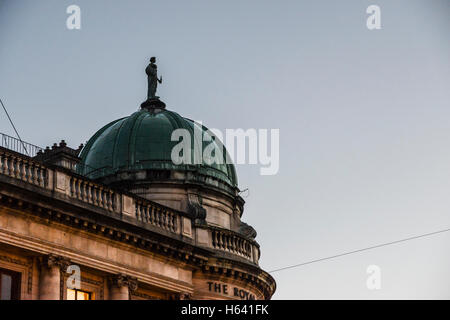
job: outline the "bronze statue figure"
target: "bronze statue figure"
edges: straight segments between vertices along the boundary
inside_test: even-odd
[[[155,64],[156,60],[155,56],[150,58],[150,63],[146,68],[145,70],[148,77],[148,92],[147,99],[149,100],[158,98],[156,95],[157,86],[158,82],[162,84],[162,75],[158,80],[157,73],[157,65]]]

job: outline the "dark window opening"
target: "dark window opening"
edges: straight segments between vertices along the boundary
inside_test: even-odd
[[[4,269],[0,269],[0,300],[20,300],[20,285],[21,273],[8,270]]]

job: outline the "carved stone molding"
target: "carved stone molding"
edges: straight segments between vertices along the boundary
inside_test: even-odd
[[[115,286],[121,288],[119,287],[127,286],[130,292],[132,292],[136,291],[138,287],[138,283],[137,278],[125,275],[126,274],[119,274],[117,275],[111,276],[108,278],[108,282],[110,286]]]
[[[255,240],[257,233],[255,229],[251,226],[246,223],[241,221],[240,224],[238,232],[244,236],[245,237],[251,240]]]
[[[192,294],[190,293],[184,292],[180,292],[178,296],[178,300],[192,300]]]
[[[131,300],[133,300],[132,297],[136,297],[147,300],[159,300],[159,298],[155,296],[153,296],[140,292],[139,292],[136,291],[131,294],[130,295]]]
[[[201,195],[190,193],[189,192],[188,197],[187,212],[189,215],[194,221],[196,225],[206,225],[206,220],[205,222],[207,212],[206,211],[202,204],[203,203]]]

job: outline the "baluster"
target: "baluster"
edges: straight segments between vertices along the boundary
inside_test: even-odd
[[[140,202],[138,201],[136,201],[135,208],[135,215],[137,220],[140,221]]]
[[[4,167],[3,172],[5,175],[9,175],[9,159],[8,155],[5,155],[4,160]]]
[[[153,206],[151,206],[150,213],[150,223],[153,224],[154,224],[155,218],[155,207]]]
[[[164,210],[162,212],[162,227],[167,230],[168,230],[167,212],[168,211]]]
[[[222,249],[222,242],[221,233],[220,235],[219,231],[217,231],[218,235],[218,239],[217,246],[218,249]]]
[[[38,165],[37,167],[36,174],[36,185],[41,185],[41,169]]]
[[[217,233],[216,231],[212,231],[212,244],[213,248],[216,248],[217,246]]]
[[[32,183],[37,185],[39,181],[38,180],[38,168],[36,164],[33,167],[32,179]]]
[[[115,193],[111,191],[110,192],[110,197],[111,209],[109,210],[114,211],[116,208],[116,202],[115,202],[116,200]]]
[[[98,195],[97,200],[98,206],[101,206],[99,207],[104,208],[104,200],[103,198],[104,194],[103,189],[100,185],[97,189],[96,187]]]
[[[83,202],[87,202],[88,196],[87,198],[86,187],[86,183],[85,181],[81,181],[80,184],[81,199]]]
[[[169,227],[169,214],[167,210],[164,210],[163,213],[163,221],[164,229],[169,230],[170,230]]]
[[[222,234],[218,231],[217,230],[218,237],[217,248],[221,250],[222,250]]]
[[[171,213],[170,211],[166,211],[167,228],[170,231],[172,231],[172,220]]]
[[[17,158],[16,167],[16,173],[15,178],[22,180],[22,164],[23,160],[21,158]]]
[[[21,163],[21,168],[20,173],[21,171],[21,177],[20,177],[22,181],[27,181],[27,173],[26,173],[28,165],[28,161],[27,160],[23,160]]]
[[[226,242],[227,238],[225,233],[222,233],[222,247],[225,252],[227,250],[227,246]]]
[[[239,247],[240,243],[240,239],[238,236],[236,239],[236,243],[235,250],[236,254],[240,255],[238,254],[240,254],[239,249],[240,251]]]
[[[5,175],[9,175],[9,170],[10,172],[9,165],[10,167],[9,162],[9,156],[6,154],[5,153],[4,160],[4,167],[3,172]]]
[[[224,234],[225,244],[225,251],[229,251],[229,236],[226,234]]]
[[[177,217],[179,217],[175,214],[172,214],[172,230],[173,232],[177,232],[178,226],[178,221]]]
[[[148,223],[149,221],[149,210],[151,210],[150,206],[146,205],[145,208],[145,213],[144,211],[145,217],[145,222]]]
[[[137,202],[136,207],[137,210],[136,215],[138,220],[143,221],[142,205],[144,205],[140,202]]]
[[[90,187],[92,194],[92,203],[97,206],[98,205],[98,201],[97,188],[96,189],[95,185],[91,185]]]
[[[98,188],[98,203],[100,207],[104,208],[103,195],[103,189],[100,185]]]
[[[20,163],[21,159],[19,158],[15,158],[14,165],[14,173],[13,177],[19,179],[20,177]]]
[[[27,160],[25,160],[22,164],[22,176],[21,178],[22,180],[27,182],[28,176],[27,178],[28,174],[27,173],[29,165],[29,161]]]
[[[159,208],[155,208],[155,225],[159,226],[160,219],[159,214],[160,216],[160,210]]]
[[[100,187],[96,189],[98,189],[98,205],[103,208],[104,208],[103,201],[103,189]]]
[[[77,184],[77,196],[79,200],[83,200],[83,195],[82,184],[82,180],[80,179],[78,179]]]
[[[111,190],[111,210],[114,210],[112,211],[116,210],[117,207],[116,203],[116,199],[115,192],[114,194]]]
[[[15,176],[15,159],[14,157],[10,157],[10,164],[9,168],[10,170],[9,175],[13,177]]]
[[[178,216],[177,214],[173,214],[173,231],[176,232],[178,231]]]
[[[112,209],[111,195],[111,191],[109,190],[107,190],[106,193],[106,205],[108,210],[111,211]]]
[[[33,166],[34,166],[33,162],[30,162],[27,168],[27,182],[32,183]]]
[[[86,183],[86,189],[88,197],[88,202],[91,203],[93,202],[92,193],[92,187],[90,183]]]
[[[41,178],[40,185],[43,187],[45,187],[46,181],[46,177],[47,171],[46,169],[41,167]]]

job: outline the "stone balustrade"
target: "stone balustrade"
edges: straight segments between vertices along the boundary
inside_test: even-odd
[[[48,172],[44,166],[37,162],[31,160],[22,156],[11,153],[4,152],[0,151],[0,174],[6,175],[38,186],[45,187],[48,179]]]
[[[140,221],[144,222],[163,229],[170,232],[178,233],[178,227],[180,223],[180,218],[178,214],[173,211],[169,209],[155,204],[149,201],[139,199],[136,202],[136,218]]]
[[[101,185],[96,184],[91,182],[91,181],[72,176],[71,175],[69,182],[69,195],[73,198],[86,202],[110,211],[114,211],[117,207],[116,201],[116,197],[117,193],[114,191]]]
[[[228,230],[216,229],[211,229],[211,244],[212,248],[234,254],[242,257],[257,263],[259,256],[259,248],[255,244],[248,240],[244,238],[238,234]]]
[[[256,264],[259,259],[259,247],[256,242],[248,240],[235,232],[214,227],[196,228],[189,217],[183,213],[131,194],[125,194],[72,172],[66,168],[62,168],[55,166],[47,166],[26,156],[0,148],[0,174],[49,190],[57,192],[68,199],[75,199],[83,203],[115,213],[134,218],[138,221],[169,233],[190,238],[195,244],[212,248],[219,251],[238,256]]]

